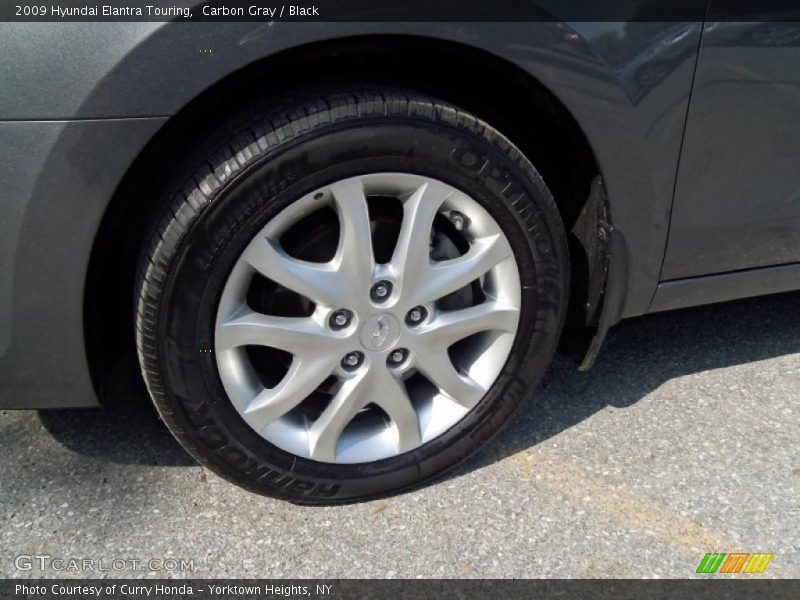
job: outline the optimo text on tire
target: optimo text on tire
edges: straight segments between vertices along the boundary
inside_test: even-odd
[[[540,380],[553,355],[562,326],[568,294],[568,253],[564,230],[551,194],[532,165],[502,134],[459,108],[422,95],[397,90],[368,89],[351,92],[313,92],[287,106],[236,117],[207,141],[218,150],[193,157],[200,168],[185,170],[183,187],[165,191],[165,211],[144,254],[138,284],[137,351],[147,386],[164,420],[187,450],[214,472],[254,492],[308,504],[338,503],[366,499],[420,485],[464,460],[507,423]]]

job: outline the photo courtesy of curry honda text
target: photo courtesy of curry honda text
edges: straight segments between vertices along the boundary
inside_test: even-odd
[[[688,0],[701,18],[687,22],[353,22],[4,22],[0,28],[0,409],[102,407],[112,372],[125,362],[140,376],[165,423],[188,452],[214,472],[248,490],[300,503],[333,504],[383,496],[430,482],[486,445],[530,399],[556,353],[575,359],[576,377],[591,367],[611,326],[630,316],[800,288],[800,24],[771,11],[770,2],[720,0]],[[561,3],[544,2],[557,18]]]

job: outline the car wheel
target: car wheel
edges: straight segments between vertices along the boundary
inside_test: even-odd
[[[186,170],[184,186],[165,194],[166,210],[143,257],[138,285],[137,344],[144,379],[164,420],[181,443],[206,467],[249,490],[302,503],[338,503],[370,498],[420,485],[464,460],[502,428],[536,386],[552,358],[563,323],[568,292],[568,256],[564,230],[551,195],[535,169],[507,139],[484,122],[447,103],[416,94],[390,90],[367,90],[356,93],[317,93],[278,109],[245,115],[219,129],[208,142],[217,150],[192,157],[200,167]]]

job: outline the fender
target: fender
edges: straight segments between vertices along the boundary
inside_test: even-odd
[[[207,89],[248,65],[311,45],[356,36],[414,36],[468,46],[502,59],[550,90],[583,129],[602,173],[613,229],[609,278],[620,280],[619,306],[611,308],[615,319],[645,313],[656,289],[666,238],[675,172],[702,23],[562,23],[555,21],[531,23],[166,23],[60,23],[61,37],[43,35],[43,23],[0,24],[0,54],[19,57],[0,65],[0,86],[16,93],[0,95],[0,137],[25,139],[24,153],[14,146],[0,149],[0,168],[9,173],[30,172],[29,157],[34,157],[36,171],[16,182],[10,197],[4,198],[8,218],[0,223],[0,250],[5,268],[0,271],[0,378],[4,383],[0,406],[73,405],[96,406],[82,338],[82,303],[88,262],[99,223],[116,189],[135,157],[168,121]],[[59,240],[59,252],[43,252],[39,231]],[[57,395],[47,385],[38,364],[63,384]],[[51,286],[44,299],[40,282],[49,279]],[[109,153],[114,148],[101,174],[96,167]],[[14,355],[27,357],[24,365],[14,362]],[[645,67],[654,63],[661,67],[651,74]],[[255,81],[253,85],[269,87],[270,81]]]

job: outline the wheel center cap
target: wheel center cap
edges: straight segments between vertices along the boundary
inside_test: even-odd
[[[399,322],[395,317],[387,313],[371,316],[363,325],[360,332],[360,340],[362,344],[367,350],[376,351],[382,351],[391,348],[397,341],[401,331]]]

